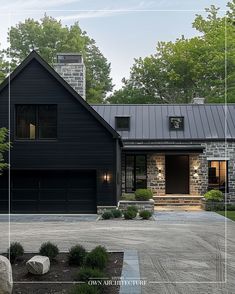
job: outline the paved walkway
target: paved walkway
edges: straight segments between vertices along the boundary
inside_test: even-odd
[[[23,220],[12,222],[10,226],[10,237],[12,241],[20,241],[27,251],[37,251],[41,243],[49,240],[57,243],[61,250],[66,250],[74,244],[79,243],[90,249],[99,244],[106,246],[109,250],[120,251],[131,249],[138,251],[141,278],[146,280],[146,285],[142,287],[142,294],[211,294],[233,294],[235,287],[235,223],[231,221],[225,222],[223,217],[211,212],[179,212],[175,213],[169,212],[160,212],[155,215],[156,221],[144,221],[140,220],[128,221],[123,220],[93,221],[67,221],[59,221],[55,220],[51,221],[34,221],[35,218]],[[1,236],[0,241],[0,251],[5,251],[8,245],[9,231],[9,224],[4,220],[0,225]],[[227,244],[225,240],[225,231],[227,227]],[[225,245],[227,245],[227,256],[225,252]]]

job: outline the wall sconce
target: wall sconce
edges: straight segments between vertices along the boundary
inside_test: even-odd
[[[160,168],[158,168],[158,178],[161,179],[162,177],[162,169]]]
[[[196,179],[199,175],[198,174],[198,167],[195,166],[194,169],[194,175],[193,175]]]
[[[110,176],[107,171],[105,172],[104,172],[103,176],[103,180],[106,184],[107,183],[110,181]]]

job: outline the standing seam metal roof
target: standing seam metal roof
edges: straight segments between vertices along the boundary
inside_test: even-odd
[[[118,132],[124,140],[206,140],[210,139],[213,140],[225,140],[225,134],[227,139],[235,139],[235,104],[229,104],[226,106],[223,104],[205,104],[201,105],[197,104],[115,104],[101,104],[92,106],[104,119],[110,125],[115,129],[115,116],[130,116],[130,131],[120,131]],[[184,131],[169,131],[169,116],[184,116]]]

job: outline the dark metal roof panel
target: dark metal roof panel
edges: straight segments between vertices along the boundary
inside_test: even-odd
[[[124,105],[122,104],[110,105],[93,105],[93,108],[115,129],[115,116],[126,115],[130,115],[130,131],[121,131],[119,132],[123,139],[130,140],[192,140],[225,139],[225,121],[227,124],[226,134],[228,139],[235,139],[235,104],[229,104],[226,106],[222,104],[206,104],[202,105],[188,104],[177,104],[173,105],[163,104],[132,105],[128,104]],[[184,131],[169,131],[169,116],[184,116]]]

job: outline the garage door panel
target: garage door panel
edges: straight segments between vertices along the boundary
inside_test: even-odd
[[[96,213],[96,176],[95,172],[89,171],[17,171],[15,172],[11,171],[11,202],[12,212],[16,213],[92,213]],[[7,204],[2,200],[4,199],[8,200],[8,194],[7,192],[3,199],[2,195],[0,204]],[[0,192],[4,191],[0,188]]]
[[[34,201],[38,201],[39,195],[39,194],[38,190],[13,190],[11,194],[11,200],[14,201],[26,201],[30,200]]]
[[[57,189],[53,190],[40,190],[40,201],[47,200],[61,201],[66,201],[67,199],[67,190],[61,189],[63,190]]]
[[[38,211],[38,201],[12,201],[11,204],[11,211],[14,213],[37,213]]]

